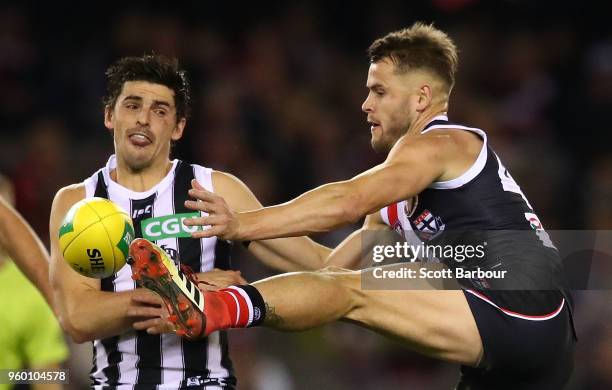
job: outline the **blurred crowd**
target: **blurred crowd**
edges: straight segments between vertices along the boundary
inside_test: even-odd
[[[193,2],[159,6],[142,3],[89,2],[71,5],[69,10],[55,3],[2,2],[0,15],[0,171],[10,176],[16,187],[17,207],[46,243],[51,200],[59,187],[82,180],[104,164],[112,150],[112,138],[103,125],[104,69],[119,57],[152,52],[176,56],[189,73],[195,100],[184,138],[173,148],[175,157],[232,173],[242,179],[265,205],[282,202],[318,185],[350,177],[383,160],[370,149],[369,128],[359,107],[366,95],[367,60],[364,52],[373,39],[422,19],[448,31],[460,49],[460,68],[449,111],[450,119],[486,130],[492,146],[502,157],[548,229],[610,229],[612,222],[612,151],[608,145],[608,116],[612,111],[612,36],[605,12],[596,5],[559,5],[553,2],[452,0],[432,0],[420,2],[374,2],[361,6],[328,2],[320,7],[307,2],[239,7],[221,2]],[[457,367],[420,357],[403,346],[343,323],[300,334],[284,334],[267,330],[233,331],[231,343],[241,389],[320,389],[447,388],[457,379]],[[612,290],[576,293],[576,325],[579,335],[577,365],[570,389],[612,389]],[[250,281],[271,274],[237,247],[234,263]],[[74,359],[73,388],[81,387],[78,377],[87,378],[88,365]],[[314,238],[334,246],[352,230],[347,229]],[[74,349],[76,355],[91,353],[90,344]]]

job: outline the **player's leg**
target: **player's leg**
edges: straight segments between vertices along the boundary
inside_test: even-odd
[[[355,322],[383,334],[400,339],[408,344],[414,349],[429,356],[473,366],[477,365],[482,354],[482,345],[476,324],[470,310],[463,292],[458,290],[361,290],[361,272],[339,271],[321,271],[286,274],[266,279],[253,284],[262,297],[266,307],[264,325],[285,330],[303,330],[341,319]],[[411,288],[421,288],[424,286],[415,286]]]
[[[362,290],[361,272],[334,272],[326,271],[276,276],[253,284],[266,306],[265,325],[284,330],[300,330],[324,324],[339,319],[346,319],[407,343],[414,349],[428,356],[460,363],[466,366],[478,366],[478,370],[464,367],[464,374],[460,383],[461,389],[559,389],[567,382],[572,367],[574,343],[569,311],[563,300],[558,308],[551,313],[532,320],[510,316],[492,305],[462,290],[425,290],[427,286],[416,279],[404,280],[412,290]],[[548,299],[549,292],[528,292],[532,300]],[[503,292],[511,295],[515,292]]]
[[[197,304],[175,305],[171,308],[190,317],[201,315],[203,325],[195,329],[186,322],[176,321],[176,328],[196,337],[203,337],[217,330],[262,325],[288,330],[303,330],[341,319],[355,322],[378,332],[404,341],[414,349],[430,356],[480,368],[476,370],[465,369],[459,388],[485,389],[546,388],[539,384],[554,384],[552,388],[559,388],[566,382],[571,368],[574,342],[569,310],[561,293],[544,291],[519,292],[523,300],[526,293],[532,305],[539,302],[548,306],[552,293],[561,301],[555,310],[537,315],[523,315],[505,310],[468,292],[457,290],[427,290],[428,285],[420,279],[405,279],[406,290],[363,290],[361,272],[329,270],[286,274],[266,279],[250,285],[234,286],[216,291],[203,291],[203,308]],[[162,249],[152,245],[154,252],[146,251],[131,265],[136,276],[145,276],[164,287],[180,285],[174,277],[172,283],[164,282],[166,274],[158,272],[158,258],[164,258]],[[507,302],[517,292],[496,293],[497,298]],[[158,288],[159,293],[167,299],[174,297],[164,288]],[[182,287],[170,291],[187,298],[187,293]]]
[[[197,289],[177,271],[162,249],[144,240],[135,240],[130,247],[133,274],[136,279],[162,296],[175,316],[174,321],[181,332],[192,337],[207,335],[216,330],[257,325],[263,320],[265,325],[287,330],[303,330],[341,319],[352,321],[387,335],[401,339],[417,350],[430,356],[469,365],[477,365],[482,353],[482,344],[475,322],[463,293],[458,290],[424,290],[427,286],[417,279],[406,279],[406,290],[362,290],[360,272],[328,269],[316,272],[301,272],[281,275],[260,281],[252,285],[238,286],[194,295]]]

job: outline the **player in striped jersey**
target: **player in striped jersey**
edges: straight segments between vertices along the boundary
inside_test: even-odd
[[[372,147],[389,154],[385,162],[349,180],[324,185],[282,205],[245,212],[235,212],[218,196],[194,185],[190,195],[200,201],[188,201],[188,208],[209,212],[209,216],[192,219],[187,224],[211,225],[210,229],[193,233],[194,237],[218,236],[226,239],[245,240],[284,237],[328,230],[353,222],[367,214],[365,228],[395,230],[410,240],[417,238],[426,245],[453,245],[457,243],[454,232],[465,234],[467,238],[484,237],[480,244],[488,245],[485,256],[468,262],[452,256],[439,259],[455,270],[506,270],[511,277],[500,281],[475,277],[461,280],[461,290],[426,290],[412,278],[404,278],[405,290],[363,289],[363,276],[358,272],[297,273],[273,277],[253,284],[204,293],[205,333],[219,329],[250,326],[261,324],[287,330],[302,330],[340,319],[345,319],[403,340],[414,349],[430,356],[462,364],[462,377],[457,389],[560,389],[568,381],[573,365],[574,336],[570,307],[570,297],[559,277],[562,261],[526,197],[488,143],[486,134],[481,130],[449,122],[446,114],[458,60],[455,46],[447,35],[431,26],[418,23],[411,27],[395,32],[375,41],[369,49],[370,65],[367,82],[369,93],[362,107],[371,126]],[[361,241],[360,234],[354,234],[337,250],[338,259],[350,264],[358,257]],[[253,312],[264,313],[255,321]]]
[[[109,278],[100,280],[83,277],[68,267],[58,249],[58,229],[62,218],[70,207],[81,199],[96,196],[108,198],[130,212],[137,235],[156,242],[175,263],[189,266],[201,280],[220,286],[244,282],[239,274],[229,270],[229,242],[215,238],[193,240],[190,235],[191,230],[181,222],[194,214],[184,206],[191,180],[196,179],[208,189],[225,197],[233,208],[243,211],[262,206],[242,181],[228,174],[170,158],[171,143],[181,139],[189,112],[189,85],[176,60],[147,56],[122,58],[107,70],[108,93],[105,99],[104,123],[113,135],[115,154],[111,156],[106,165],[83,182],[65,187],[58,192],[53,202],[50,225],[52,261],[51,278],[63,326],[77,342],[94,341],[94,364],[91,374],[93,388],[178,388],[194,386],[207,389],[234,388],[236,383],[228,353],[227,336],[223,330],[196,341],[188,341],[174,334],[152,335],[138,328],[137,324],[157,318],[166,318],[168,313],[160,298],[143,289],[137,289],[128,265]],[[249,250],[269,265],[284,270],[320,268],[330,250],[306,238],[291,238],[250,243]]]

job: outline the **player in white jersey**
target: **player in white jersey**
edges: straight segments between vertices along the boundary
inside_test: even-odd
[[[409,28],[391,33],[375,41],[369,49],[370,65],[367,82],[369,93],[362,107],[371,126],[372,147],[389,154],[385,162],[349,180],[324,185],[284,204],[246,212],[235,212],[218,196],[196,186],[189,194],[200,201],[187,201],[189,209],[206,211],[210,215],[190,220],[187,224],[212,225],[210,229],[194,233],[194,237],[218,236],[226,239],[245,240],[284,237],[328,230],[353,222],[366,215],[366,228],[392,229],[416,236],[429,248],[435,245],[449,246],[453,249],[466,249],[460,239],[486,238],[480,245],[487,245],[486,255],[472,262],[451,255],[437,255],[452,268],[468,271],[480,266],[487,271],[505,269],[515,284],[500,285],[477,274],[461,283],[463,289],[443,290],[425,290],[418,279],[404,278],[403,290],[379,290],[363,288],[364,276],[358,272],[303,272],[277,276],[246,286],[234,286],[224,290],[204,292],[205,333],[218,329],[262,325],[288,330],[302,330],[340,319],[345,319],[402,340],[420,353],[464,365],[458,389],[561,389],[568,379],[573,365],[574,338],[568,294],[559,279],[560,259],[529,202],[489,145],[483,131],[449,122],[446,115],[458,60],[455,45],[445,33],[431,26],[418,23]],[[355,233],[340,248],[348,265],[360,257],[361,237]],[[250,321],[251,310],[264,314],[256,321]],[[241,313],[249,314],[249,321],[240,321]]]
[[[236,382],[227,351],[227,335],[223,332],[216,332],[201,340],[188,341],[174,334],[150,335],[138,325],[167,317],[168,313],[161,300],[144,289],[137,289],[128,265],[109,278],[101,280],[87,278],[73,272],[63,259],[58,247],[58,228],[67,210],[79,200],[94,196],[106,197],[122,206],[132,217],[137,235],[158,243],[177,264],[188,265],[200,279],[218,286],[245,282],[237,272],[215,270],[228,268],[228,242],[214,238],[195,240],[189,237],[190,231],[181,222],[188,212],[184,205],[192,178],[196,179],[208,189],[225,197],[233,209],[246,210],[262,206],[242,181],[231,175],[170,158],[171,143],[180,140],[187,122],[189,103],[189,88],[184,71],[179,69],[177,61],[158,56],[147,56],[122,58],[107,70],[108,91],[105,101],[104,123],[113,135],[115,153],[104,167],[82,183],[71,185],[59,190],[52,205],[50,225],[52,262],[51,277],[62,325],[77,342],[94,341],[94,366],[92,370],[92,385],[96,388],[178,388],[192,386],[211,388],[233,388]],[[330,250],[306,238],[292,238],[251,243],[247,248],[269,265],[283,270],[320,268]]]

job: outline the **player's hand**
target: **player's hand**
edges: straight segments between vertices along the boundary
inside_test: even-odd
[[[144,288],[135,290],[126,313],[129,318],[133,319],[132,327],[136,330],[145,330],[149,334],[173,333],[176,330],[175,325],[168,320],[169,313],[162,299],[155,293]]]
[[[227,287],[233,285],[241,285],[249,283],[241,276],[241,271],[224,270],[216,269],[216,268],[211,271],[199,273],[196,274],[199,282],[200,281],[206,282],[198,285],[201,290],[215,290]]]
[[[205,189],[194,179],[191,183],[193,188],[188,191],[190,196],[197,200],[189,200],[185,201],[185,206],[190,209],[202,212],[209,214],[204,216],[186,219],[183,223],[187,226],[199,226],[208,227],[203,230],[199,230],[191,234],[192,237],[197,239],[217,236],[218,237],[225,240],[233,240],[237,238],[239,224],[237,216],[229,207],[223,198]]]

